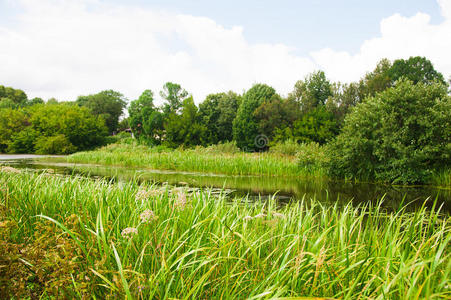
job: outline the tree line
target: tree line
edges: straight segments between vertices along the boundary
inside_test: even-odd
[[[155,94],[150,90],[145,90],[138,99],[131,101],[128,106],[128,117],[120,121],[127,104],[125,97],[118,92],[110,90],[87,96],[79,96],[75,102],[59,102],[52,98],[46,102],[38,98],[28,99],[23,91],[0,86],[0,152],[21,153],[70,153],[103,145],[109,141],[108,135],[129,128],[140,143],[154,146],[161,145],[173,148],[233,142],[243,151],[265,151],[272,145],[286,141],[305,143],[327,144],[332,172],[341,177],[363,177],[416,182],[421,181],[441,165],[450,165],[451,141],[451,114],[448,84],[441,73],[435,70],[431,62],[422,56],[392,61],[382,59],[375,69],[356,82],[348,83],[331,82],[323,71],[315,71],[296,83],[292,92],[283,98],[271,86],[257,83],[241,95],[233,92],[210,94],[197,106],[190,94],[177,83],[166,82],[159,94],[163,101],[163,105],[155,106]],[[410,174],[398,174],[407,168]]]

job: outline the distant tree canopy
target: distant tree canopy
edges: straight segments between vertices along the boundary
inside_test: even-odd
[[[364,75],[359,81],[349,83],[331,82],[323,71],[316,71],[297,81],[291,93],[286,97],[279,95],[274,88],[266,84],[258,83],[242,94],[232,92],[208,94],[197,106],[191,94],[178,83],[166,82],[157,94],[148,89],[128,105],[128,117],[119,121],[127,104],[125,97],[119,92],[108,90],[85,96],[79,96],[75,102],[59,102],[53,98],[45,102],[39,98],[28,99],[23,91],[0,85],[0,152],[21,153],[69,153],[94,147],[114,138],[106,135],[130,128],[139,142],[149,145],[163,145],[169,147],[187,147],[233,142],[244,151],[264,151],[277,143],[314,143],[314,149],[326,144],[333,162],[329,167],[331,176],[375,179],[396,182],[423,182],[441,163],[450,165],[449,154],[451,150],[449,145],[450,127],[448,85],[442,74],[435,70],[431,62],[422,56],[392,61],[383,58],[373,70]]]
[[[79,96],[75,102],[80,106],[84,106],[91,110],[93,114],[98,116],[102,116],[108,129],[110,134],[118,130],[119,117],[123,114],[123,111],[127,104],[127,101],[121,93],[111,90],[106,90],[99,93],[91,95],[85,96]]]
[[[9,108],[0,110],[0,152],[19,153],[62,154],[72,153],[76,151],[89,149],[102,144],[107,133],[103,118],[98,116],[94,116],[88,109],[79,107],[68,103],[62,103],[60,104],[40,104],[28,107],[17,109],[13,109]]]
[[[28,99],[28,98],[24,91],[17,89],[0,85],[0,108],[15,108],[33,105],[36,104],[45,103],[42,99],[37,97],[32,99]]]

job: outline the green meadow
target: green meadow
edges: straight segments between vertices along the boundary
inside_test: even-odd
[[[382,208],[383,198],[377,204],[345,205],[324,205],[313,199],[304,199],[280,207],[274,200],[251,202],[243,198],[227,199],[224,195],[206,190],[190,190],[168,186],[159,186],[131,181],[117,183],[99,179],[95,180],[74,176],[61,176],[44,172],[32,173],[4,167],[0,173],[0,263],[1,296],[16,298],[117,298],[156,299],[173,298],[182,299],[264,299],[306,297],[297,299],[329,298],[338,299],[442,299],[450,297],[451,262],[450,258],[451,222],[438,205],[409,212],[402,206],[392,212]]]

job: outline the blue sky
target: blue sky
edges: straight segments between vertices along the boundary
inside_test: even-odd
[[[179,13],[208,17],[225,26],[242,26],[247,40],[253,43],[282,43],[295,47],[298,55],[305,54],[311,51],[326,47],[330,47],[339,50],[344,50],[354,53],[358,51],[360,46],[364,40],[378,35],[380,31],[380,20],[397,13],[409,17],[421,12],[429,14],[431,18],[431,23],[436,24],[443,20],[438,3],[432,0],[381,0],[377,1],[347,0],[307,0],[247,0],[243,1],[233,0],[226,1],[190,0],[158,0],[150,1],[140,0],[122,1],[114,0],[116,3],[161,9]]]
[[[144,89],[152,89],[156,95],[166,81],[178,82],[192,93],[197,103],[203,100],[207,94],[231,90],[242,92],[258,82],[270,84],[282,95],[289,94],[297,80],[303,79],[308,73],[320,69],[333,81],[349,82],[356,80],[373,69],[381,58],[395,59],[418,55],[425,56],[448,78],[451,74],[451,0],[371,1],[342,0],[288,1],[253,0],[249,1],[165,0],[145,1],[141,0],[0,0],[0,84],[23,89],[32,97],[37,96],[45,98],[55,97],[61,100],[74,100],[78,95],[98,92],[104,89],[116,89],[130,99],[135,99]]]

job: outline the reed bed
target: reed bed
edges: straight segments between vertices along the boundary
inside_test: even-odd
[[[325,172],[321,169],[303,168],[298,165],[296,158],[292,156],[269,153],[224,153],[207,151],[202,148],[182,150],[173,150],[157,151],[150,147],[124,144],[113,144],[94,151],[82,152],[76,153],[67,157],[67,161],[71,163],[87,163],[133,167],[141,167],[154,169],[187,171],[209,173],[217,173],[229,175],[254,175],[277,176],[297,176],[320,177],[324,176]]]
[[[422,208],[412,214],[401,208],[395,212],[386,212],[380,205],[340,206],[323,206],[312,198],[280,207],[274,201],[249,203],[244,199],[226,199],[222,195],[204,191],[190,193],[186,190],[139,184],[135,182],[119,183],[75,177],[63,177],[45,173],[39,174],[0,172],[0,243],[1,277],[0,292],[2,297],[116,298],[155,299],[177,298],[182,299],[267,299],[289,297],[316,297],[342,299],[439,299],[450,297],[450,255],[451,223],[447,215],[441,215],[439,206],[431,209]]]

